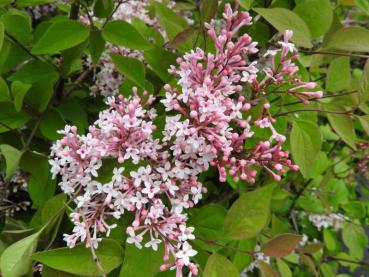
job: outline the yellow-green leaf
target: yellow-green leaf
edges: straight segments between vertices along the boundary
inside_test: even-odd
[[[225,235],[230,238],[238,240],[249,239],[258,235],[265,226],[268,221],[270,214],[270,206],[271,198],[274,187],[273,185],[269,185],[250,192],[245,193],[237,200],[233,204],[229,210],[226,217],[224,226],[225,230]]]
[[[239,273],[235,265],[222,255],[215,253],[208,258],[204,271],[203,276],[206,277],[238,277]]]

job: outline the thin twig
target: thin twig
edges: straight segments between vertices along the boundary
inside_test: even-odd
[[[369,57],[369,55],[359,54],[355,54],[342,52],[324,51],[314,51],[304,50],[300,50],[300,52],[308,54],[315,54],[328,55],[345,56],[368,59]]]
[[[297,200],[301,197],[303,193],[307,188],[312,181],[314,179],[308,179],[303,186],[297,193],[294,199],[293,200],[292,204],[289,209],[288,212],[288,214],[292,214],[291,213],[294,209],[297,203]]]
[[[326,256],[328,257],[324,257],[323,256],[322,261],[340,261],[350,263],[362,265],[369,265],[369,261],[365,260],[362,260],[358,261],[342,258],[340,258],[332,256]]]
[[[105,21],[102,26],[102,29],[106,26],[113,17],[113,16],[115,13],[123,3],[127,2],[127,0],[125,1],[119,1],[116,6],[112,12]]]
[[[320,98],[309,99],[309,101],[312,101],[317,102],[321,99],[330,98],[339,97],[349,95],[360,92],[358,91],[352,91],[350,92],[335,94],[326,95]],[[282,106],[289,106],[294,105],[301,104],[301,101],[297,101],[289,103],[287,103],[282,105],[278,105],[281,107]],[[280,98],[279,96],[278,100]]]
[[[33,54],[20,42],[12,35],[9,32],[5,31],[5,35],[10,39],[30,56],[35,59],[37,60],[41,60],[41,58]]]
[[[196,237],[196,239],[200,240],[210,245],[213,245],[222,247],[226,248],[242,253],[247,254],[251,256],[253,256],[258,252],[256,251],[250,251],[238,248],[223,244],[217,242],[212,240],[204,239],[206,238]]]
[[[93,259],[99,271],[100,276],[105,277],[107,276],[106,273],[105,273],[103,268],[97,255],[96,254],[95,249],[92,247],[90,247],[91,252],[92,256]]]
[[[345,111],[346,112],[336,111],[325,110],[317,109],[301,109],[299,110],[295,110],[286,112],[273,115],[273,117],[275,117],[284,116],[292,113],[305,112],[316,112],[329,113],[336,114],[351,115],[353,112],[353,110]]]

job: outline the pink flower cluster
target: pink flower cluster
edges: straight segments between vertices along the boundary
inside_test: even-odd
[[[157,250],[160,245],[165,249],[161,270],[172,268],[177,270],[177,277],[182,276],[182,270],[185,266],[195,276],[198,272],[197,265],[190,260],[196,253],[188,241],[195,239],[194,228],[186,226],[187,216],[185,211],[198,203],[206,189],[198,179],[198,175],[213,166],[218,168],[220,181],[225,181],[228,173],[236,181],[240,179],[253,183],[258,170],[266,170],[278,181],[286,168],[299,169],[288,159],[289,153],[281,149],[286,137],[277,133],[273,126],[275,120],[269,112],[270,104],[264,101],[261,117],[254,121],[247,113],[254,105],[255,101],[243,93],[243,84],[248,84],[256,96],[263,99],[267,85],[291,85],[287,92],[306,103],[310,97],[319,97],[322,93],[303,91],[315,85],[300,81],[297,76],[297,69],[292,60],[297,58],[294,46],[288,42],[291,33],[287,31],[281,49],[267,52],[268,57],[272,57],[272,65],[261,72],[256,62],[249,63],[244,57],[257,53],[256,43],[245,33],[233,43],[232,39],[242,26],[251,24],[251,18],[247,12],[233,12],[230,5],[226,3],[224,15],[226,24],[217,37],[213,22],[207,25],[209,37],[214,41],[216,53],[206,53],[199,48],[178,59],[178,67],[171,66],[169,72],[178,77],[178,84],[174,86],[165,85],[166,95],[161,101],[167,112],[164,129],[160,132],[154,123],[156,111],[150,107],[154,99],[143,92],[140,97],[134,87],[132,97],[108,98],[109,109],[101,112],[97,121],[91,126],[87,135],[78,135],[76,127],[67,126],[61,133],[65,136],[52,147],[52,171],[54,175],[61,175],[60,187],[75,200],[76,207],[71,216],[74,226],[73,233],[64,237],[71,248],[79,241],[85,242],[87,247],[97,247],[101,238],[99,233],[108,233],[117,225],[109,223],[112,218],[118,219],[126,212],[133,212],[135,221],[127,229],[128,237],[127,242],[134,244],[140,249],[143,245]],[[245,148],[245,142],[253,136],[253,128],[269,128],[272,132],[269,140],[260,142],[251,149]],[[100,181],[102,168],[109,161],[115,164],[111,179],[107,182]]]

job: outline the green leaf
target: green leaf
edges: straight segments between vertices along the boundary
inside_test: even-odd
[[[37,42],[32,49],[32,54],[54,54],[59,52],[63,50],[71,48],[81,43],[87,39],[89,35],[89,31],[87,27],[76,21],[68,20],[61,20],[53,23],[47,30],[44,34]]]
[[[154,46],[148,42],[132,25],[127,22],[120,20],[115,20],[117,21],[112,21],[107,24],[104,29],[102,33],[103,38],[111,43],[129,48],[139,50],[146,50],[150,49]]]
[[[270,206],[271,198],[274,187],[272,184],[253,191],[245,193],[237,200],[233,204],[229,210],[226,217],[224,226],[225,228],[225,233],[227,237],[238,240],[243,239],[249,239],[258,235],[265,226],[270,216]]]
[[[2,17],[2,18],[5,28],[5,30],[9,33],[19,41],[23,43],[27,43],[31,36],[31,26],[27,19],[23,15],[19,14],[7,14]]]
[[[354,149],[356,149],[355,140],[356,142],[356,136],[353,124],[353,122],[350,116],[343,114],[341,114],[327,113],[328,120],[332,127],[345,143]],[[346,111],[344,107],[338,104],[334,103],[325,103],[322,105],[325,110],[342,112]]]
[[[57,133],[57,131],[62,130],[66,124],[61,115],[58,111],[54,109],[50,109],[44,114],[40,125],[40,130],[43,136],[50,140],[55,141],[60,138],[63,137],[62,135]]]
[[[174,53],[167,51],[162,48],[155,47],[154,49],[147,51],[144,52],[144,56],[145,60],[149,65],[154,72],[158,75],[163,82],[169,82],[172,78],[168,71],[169,66],[175,64],[176,59],[177,57]]]
[[[309,29],[304,21],[296,14],[289,10],[282,8],[274,8],[270,9],[258,8],[253,9],[263,17],[280,32],[284,32],[286,30],[292,30],[294,34],[291,40],[299,46],[310,48],[312,47],[311,41],[311,37]]]
[[[20,163],[20,167],[25,171],[31,174],[28,184],[28,189],[33,205],[37,206],[41,205],[54,195],[56,181],[51,179],[49,165],[47,157],[37,153],[33,152],[26,152],[22,157]]]
[[[40,112],[43,112],[47,107],[54,93],[54,87],[56,83],[57,79],[58,78],[49,78],[45,79],[42,79],[32,84],[32,86],[29,90],[25,96],[24,101],[32,107]]]
[[[30,117],[27,113],[23,112],[17,112],[13,104],[14,103],[0,103],[0,133],[9,131],[9,128],[15,129],[20,127],[24,125],[30,118]]]
[[[164,4],[156,2],[152,5],[154,5],[156,14],[160,25],[166,32],[170,40],[173,40],[176,35],[180,32],[188,27],[188,25],[185,19],[181,16],[177,14],[172,10],[167,7]]]
[[[282,277],[292,277],[292,273],[288,265],[281,259],[277,259],[277,264],[278,270],[280,273]]]
[[[303,175],[307,178],[311,177],[314,170],[314,165],[316,161],[319,152],[321,148],[321,135],[320,130],[314,122],[305,120],[294,120],[290,138],[291,150],[294,160],[299,167]]]
[[[95,276],[99,275],[99,271],[92,257],[90,249],[86,248],[84,244],[80,244],[73,248],[66,248],[68,247],[54,249],[48,251],[38,252],[32,255],[32,259],[40,262],[52,268],[74,274],[86,276]],[[96,250],[96,254],[98,257],[104,272],[107,274],[120,265],[123,261],[123,250],[119,243],[113,240],[105,239],[100,242],[99,246]]]
[[[66,198],[66,194],[62,193],[59,194],[51,198],[47,201],[45,203],[42,208],[41,213],[41,219],[43,224],[44,224],[48,223],[50,219],[52,219],[54,215],[61,211],[65,206]]]
[[[241,7],[247,10],[251,9],[253,2],[253,0],[239,0],[239,3]]]
[[[278,275],[270,265],[261,260],[258,260],[258,262],[261,274],[261,277],[279,277]]]
[[[139,276],[152,277],[156,276],[156,274],[160,272],[160,267],[163,263],[162,257],[164,252],[163,245],[159,245],[158,251],[155,251],[151,248],[146,248],[139,249],[132,244],[126,244],[125,255],[123,265],[120,272],[119,277],[134,277]],[[138,266],[136,261],[144,261]]]
[[[330,0],[305,0],[295,6],[294,12],[300,16],[305,22],[309,28],[312,38],[318,38],[324,35],[329,29],[332,23],[333,18],[333,14],[332,5]]]
[[[275,237],[270,240],[265,244],[261,246],[261,251],[267,256],[278,258],[283,257],[288,255],[298,246],[300,241],[302,240],[302,236],[293,234],[282,234]]]
[[[22,152],[15,148],[11,146],[6,144],[2,144],[1,146],[0,144],[0,151],[3,156],[4,156],[6,163],[6,169],[5,174],[6,172],[6,177],[10,177],[14,172],[17,168],[21,157],[22,156]]]
[[[111,57],[119,72],[138,86],[142,88],[145,88],[145,70],[144,66],[142,62],[134,58],[128,57],[124,57],[120,55],[115,54],[111,54]]]
[[[14,104],[15,108],[18,112],[21,111],[23,104],[23,100],[28,91],[31,87],[31,85],[30,84],[26,84],[19,81],[16,81],[11,84],[11,90],[14,101]]]
[[[216,14],[218,9],[219,1],[217,0],[202,0],[201,3],[201,21],[204,25],[205,22],[210,22],[211,18],[212,20]]]
[[[31,269],[31,257],[32,253],[36,250],[38,239],[40,232],[34,234],[18,241],[6,248],[1,257],[0,262],[0,267],[1,273],[3,277],[17,277],[22,276],[28,273]]]
[[[22,66],[19,70],[8,78],[8,80],[13,82],[15,81],[19,81],[26,84],[33,84],[41,80],[50,79],[54,79],[58,78],[58,74],[57,73],[51,65],[45,62],[36,60],[37,61],[31,61]]]
[[[114,9],[114,1],[112,0],[98,0],[95,2],[94,9],[94,14],[96,17],[103,18],[107,18],[111,14]]]
[[[6,102],[11,101],[11,98],[8,86],[4,79],[0,77],[0,102]]]
[[[369,115],[365,115],[363,116],[359,116],[358,118],[363,128],[367,134],[368,136],[369,134]]]
[[[215,253],[208,258],[204,271],[203,276],[206,277],[225,277],[223,276],[232,277],[238,277],[239,273],[237,269],[227,258],[222,255]]]
[[[365,15],[369,15],[369,2],[366,0],[355,0],[356,6],[358,6],[361,10],[362,11],[365,13],[367,14]]]
[[[340,29],[333,34],[327,44],[325,48],[329,48],[334,49],[348,51],[369,52],[369,30],[361,27],[346,27]]]
[[[350,253],[350,255],[359,260],[363,258],[364,250],[368,243],[368,239],[363,228],[359,225],[350,223],[346,223],[342,231],[342,237],[345,244],[349,249]]]
[[[208,204],[198,209],[194,209],[192,216],[189,219],[189,225],[196,226],[195,231],[195,236],[203,238],[210,240],[218,240],[222,238],[224,231],[224,222],[227,211],[224,207],[214,204]],[[212,251],[218,248],[196,239],[195,243],[205,250]]]
[[[91,30],[90,34],[89,43],[89,50],[92,60],[93,64],[97,65],[96,64],[99,59],[105,48],[105,42],[102,36],[100,31],[95,30]]]
[[[326,89],[330,92],[338,92],[346,89],[350,86],[351,82],[351,77],[350,58],[348,57],[340,57],[333,60],[332,61],[329,66],[327,75],[326,84]]]
[[[44,266],[42,270],[42,276],[45,277],[75,277],[78,275],[74,275],[66,272],[55,270],[51,268],[50,267]]]

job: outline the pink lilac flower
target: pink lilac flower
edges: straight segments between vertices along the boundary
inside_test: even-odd
[[[260,117],[255,120],[245,113],[256,105],[252,98],[243,93],[243,86],[246,82],[256,96],[264,97],[267,86],[291,86],[284,92],[300,99],[305,103],[311,98],[321,96],[321,92],[307,91],[316,87],[312,82],[303,83],[297,76],[297,68],[292,61],[297,57],[295,48],[289,41],[292,32],[286,32],[280,49],[268,51],[268,57],[272,56],[271,65],[260,70],[256,62],[248,62],[246,57],[257,52],[256,43],[246,34],[233,41],[240,27],[251,24],[252,19],[248,13],[233,11],[230,4],[226,4],[223,16],[226,23],[217,36],[213,21],[206,25],[208,33],[216,48],[215,54],[205,52],[198,48],[177,59],[178,67],[172,66],[168,71],[178,79],[177,85],[165,85],[166,97],[160,101],[171,115],[166,117],[162,138],[156,138],[153,133],[157,128],[154,123],[156,113],[152,107],[153,99],[144,91],[140,97],[134,87],[132,97],[112,97],[107,99],[108,109],[101,112],[97,121],[90,127],[87,135],[78,135],[76,127],[67,126],[61,133],[65,136],[52,147],[52,176],[61,175],[60,187],[74,200],[76,207],[71,217],[75,227],[70,235],[65,235],[68,246],[72,247],[79,241],[85,242],[87,247],[97,247],[102,233],[107,235],[117,225],[109,223],[112,218],[119,219],[126,211],[135,215],[132,224],[127,228],[128,242],[138,247],[165,248],[162,269],[176,269],[176,276],[181,277],[184,266],[195,276],[198,272],[198,267],[192,260],[197,253],[188,242],[194,239],[193,228],[186,225],[187,217],[186,210],[198,203],[207,190],[197,177],[211,167],[217,168],[220,181],[225,182],[228,175],[236,181],[241,179],[254,184],[258,170],[271,174],[275,180],[279,181],[288,168],[298,170],[297,166],[292,164],[288,152],[282,149],[286,137],[278,133],[273,126],[276,120],[270,113],[270,103],[264,102]],[[254,128],[269,129],[271,134],[269,139],[258,142],[255,146],[246,148],[245,144],[254,134]],[[116,166],[113,170],[111,179],[102,184],[99,180],[100,170],[107,161],[114,161]]]

